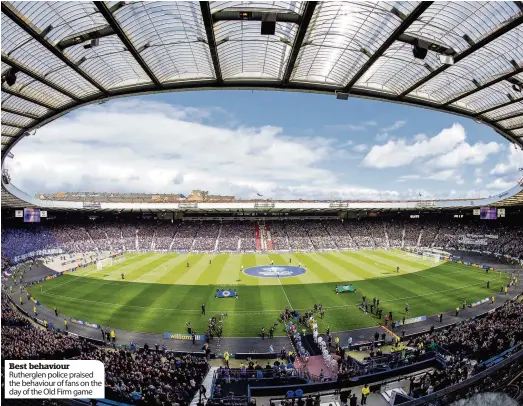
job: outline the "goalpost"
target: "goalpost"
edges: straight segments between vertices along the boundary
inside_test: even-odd
[[[434,248],[430,248],[428,249],[424,249],[422,253],[423,258],[426,259],[431,259],[435,262],[437,262],[442,261],[445,257],[449,257],[450,253],[444,251],[439,249]]]
[[[440,254],[436,254],[431,252],[425,251],[424,251],[422,255],[424,259],[431,259],[436,263],[440,261]]]
[[[113,258],[109,258],[111,257],[100,260],[98,260],[96,264],[97,264],[97,268],[98,270],[102,270],[102,269],[113,265]]]

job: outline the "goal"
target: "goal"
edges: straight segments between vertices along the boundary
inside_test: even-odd
[[[441,261],[445,258],[450,256],[450,253],[447,252],[439,249],[433,248],[429,248],[431,249],[427,249],[423,250],[423,257],[426,259],[431,259],[435,262]]]
[[[423,258],[426,259],[431,259],[435,262],[439,262],[441,258],[440,255],[441,254],[438,254],[431,252],[424,251],[423,254]]]
[[[98,270],[102,270],[102,269],[113,265],[113,259],[111,258],[104,258],[106,259],[98,260],[97,263],[97,268]]]

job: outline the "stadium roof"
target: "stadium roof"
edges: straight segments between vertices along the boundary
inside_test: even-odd
[[[80,106],[103,102],[114,97],[172,91],[216,89],[268,89],[327,93],[342,100],[353,96],[405,103],[467,116],[488,125],[512,142],[523,145],[523,5],[521,1],[497,2],[283,2],[12,2],[2,1],[2,156],[27,133]]]
[[[523,177],[514,187],[502,193],[484,198],[473,199],[415,200],[380,200],[376,201],[362,200],[288,200],[254,199],[250,200],[212,201],[181,199],[177,201],[163,202],[157,202],[134,200],[125,201],[99,200],[93,198],[68,200],[45,199],[27,194],[10,183],[2,182],[2,208],[20,209],[26,207],[38,207],[58,211],[83,211],[90,212],[94,211],[117,212],[127,211],[138,212],[182,211],[214,213],[228,211],[300,212],[305,213],[341,211],[358,211],[367,210],[376,211],[411,210],[470,209],[485,206],[523,206]]]

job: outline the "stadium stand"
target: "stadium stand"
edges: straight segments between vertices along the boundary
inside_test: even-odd
[[[159,350],[142,349],[138,352],[124,349],[110,349],[99,346],[85,340],[50,328],[45,329],[33,323],[13,309],[9,301],[2,293],[2,339],[1,356],[2,360],[37,359],[55,360],[62,359],[83,359],[100,360],[105,364],[106,382],[105,393],[107,398],[129,404],[144,402],[153,405],[163,405],[167,403],[189,404],[206,374],[209,368],[207,360],[189,355],[176,355],[163,349]]]
[[[485,224],[472,219],[459,219],[443,222],[433,220],[405,219],[398,218],[381,221],[372,218],[355,220],[302,220],[274,221],[266,223],[271,236],[274,251],[304,250],[361,249],[416,247],[437,247],[445,249],[462,249],[469,250],[480,249],[488,252],[519,257],[523,254],[522,240],[523,232],[519,224],[513,224],[509,221]],[[136,223],[120,222],[42,225],[22,228],[5,228],[2,232],[2,253],[11,259],[29,252],[60,247],[66,252],[81,252],[104,251],[117,249],[151,251],[194,251],[211,252],[256,251],[255,221],[184,221],[172,222],[153,221]]]

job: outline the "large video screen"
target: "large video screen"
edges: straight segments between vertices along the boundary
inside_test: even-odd
[[[24,222],[40,222],[40,209],[38,208],[24,208]]]
[[[480,210],[480,219],[491,220],[496,220],[497,218],[497,209],[494,207],[481,207]]]

